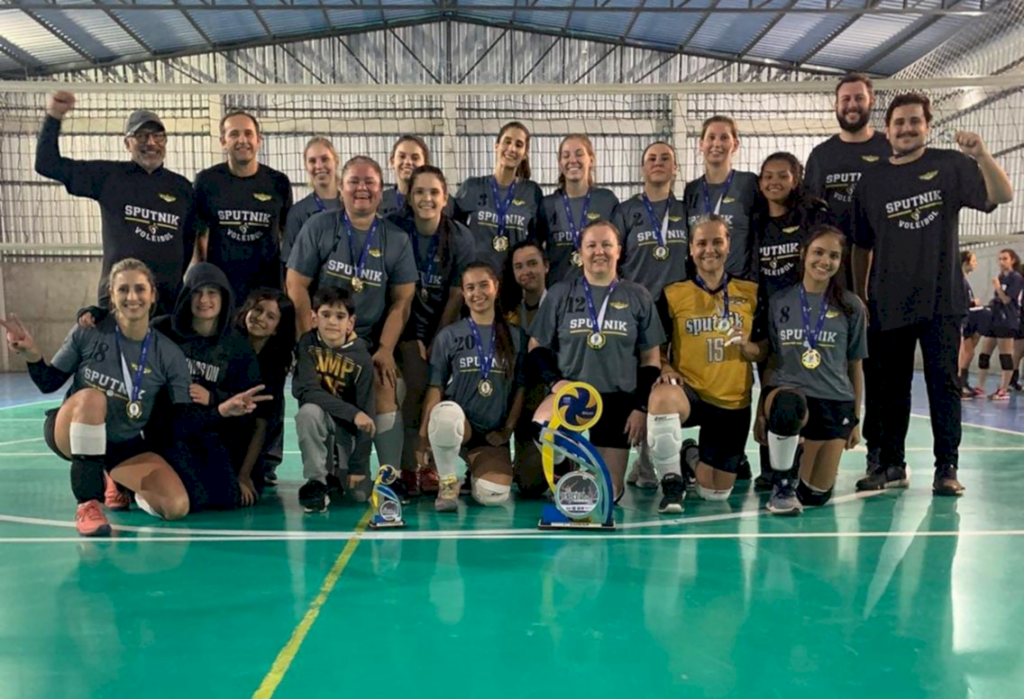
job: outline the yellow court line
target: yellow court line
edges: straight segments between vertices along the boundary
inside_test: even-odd
[[[287,643],[277,656],[270,670],[254,694],[252,699],[270,699],[284,678],[305,639],[341,575],[347,566],[360,542],[374,509],[368,508],[354,529],[354,536],[348,542],[334,563],[323,583],[317,596],[311,603],[304,617],[296,627]]]

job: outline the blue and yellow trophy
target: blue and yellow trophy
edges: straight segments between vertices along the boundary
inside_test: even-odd
[[[371,502],[373,509],[373,514],[369,524],[372,529],[405,527],[401,499],[391,486],[398,480],[398,473],[394,467],[389,465],[381,465],[375,478],[371,496]]]
[[[553,493],[553,504],[545,504],[539,525],[539,529],[590,528],[614,529],[613,504],[613,488],[608,468],[594,446],[581,434],[598,423],[602,412],[602,398],[593,386],[582,382],[573,382],[558,391],[555,397],[553,417],[541,433],[541,451],[544,474]],[[561,477],[556,484],[554,478],[555,453],[565,456],[579,467]]]

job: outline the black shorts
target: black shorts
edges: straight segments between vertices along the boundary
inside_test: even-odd
[[[104,464],[105,470],[109,471],[126,461],[136,456],[154,451],[141,436],[119,443],[112,443],[108,441],[106,455],[95,458]],[[58,449],[55,439],[55,426],[58,409],[47,410],[44,425],[44,440],[47,446],[58,456],[66,461],[72,461]]]
[[[848,438],[854,426],[856,417],[854,409],[854,401],[842,401],[821,399],[806,397],[808,412],[808,421],[799,434],[806,439],[814,441],[825,441]]]
[[[690,386],[684,385],[684,391],[690,404],[690,414],[683,427],[700,427],[699,438],[699,447],[700,461],[718,470],[728,473],[735,473],[740,462],[744,459],[747,440],[751,427],[752,411],[750,406],[737,409],[722,408],[703,401]]]
[[[965,339],[981,333],[983,311],[970,311],[965,317],[962,327],[962,334]]]

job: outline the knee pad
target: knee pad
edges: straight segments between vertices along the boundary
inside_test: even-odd
[[[680,418],[678,414],[670,414],[668,415],[649,415],[647,422],[647,442],[652,460],[659,462],[678,457],[683,445],[683,436]]]
[[[696,488],[698,494],[703,500],[710,501],[726,501],[731,496],[732,488],[721,490],[710,489],[703,487],[698,481]]]
[[[834,491],[834,487],[824,492],[814,491],[801,478],[796,489],[797,495],[800,502],[806,506],[815,507],[820,507],[825,505],[832,497]]]
[[[990,367],[991,354],[980,353],[978,359],[978,368],[982,370],[988,370]]]
[[[807,405],[806,400],[802,394],[796,391],[788,389],[782,389],[775,394],[768,418],[768,426],[771,433],[784,437],[795,436],[799,434],[801,424],[807,413]]]
[[[463,409],[456,403],[452,401],[443,401],[435,406],[430,415],[428,426],[428,437],[432,446],[447,448],[456,448],[461,447],[465,433],[465,415]]]
[[[478,478],[474,478],[471,483],[471,489],[472,497],[480,504],[484,506],[500,506],[509,500],[511,487],[508,485],[502,485]]]
[[[1004,371],[1013,371],[1013,360],[1011,354],[1003,354],[1001,352],[999,356],[1001,369]]]

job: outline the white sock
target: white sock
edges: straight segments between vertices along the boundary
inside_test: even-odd
[[[768,447],[772,469],[777,472],[786,472],[791,470],[794,464],[794,460],[799,444],[799,435],[784,437],[778,435],[768,430]]]
[[[76,422],[71,422],[69,432],[71,455],[76,456],[101,456],[106,454],[106,424],[94,425]]]
[[[391,412],[377,415],[375,419],[376,432],[374,438],[374,443],[379,465],[392,465],[397,471],[401,471],[401,460],[404,434],[400,412]]]

